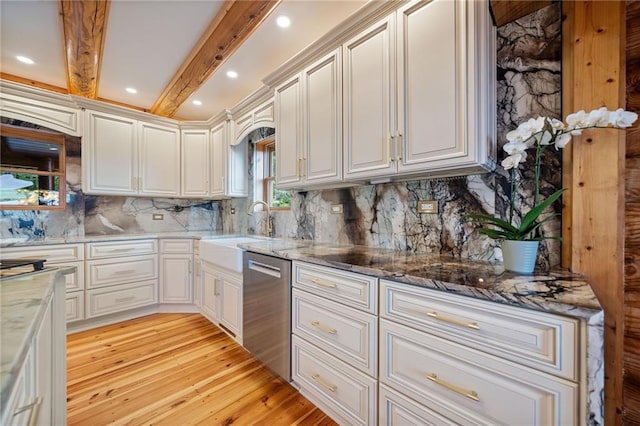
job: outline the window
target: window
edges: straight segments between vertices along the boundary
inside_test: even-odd
[[[0,128],[0,209],[63,209],[65,205],[65,143],[64,135],[60,133],[13,126],[2,124]]]
[[[290,192],[277,189],[275,186],[276,170],[276,159],[275,138],[269,138],[256,143],[257,152],[256,161],[257,166],[256,199],[264,201],[273,209],[289,209],[291,204],[291,196]],[[262,185],[259,184],[261,179]]]

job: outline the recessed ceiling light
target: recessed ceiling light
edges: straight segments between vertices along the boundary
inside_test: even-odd
[[[279,16],[276,21],[277,25],[282,28],[286,28],[290,26],[291,22],[289,17],[285,16]]]
[[[137,93],[137,90],[136,89],[131,87],[128,87],[125,89],[128,93],[135,94]]]
[[[195,105],[200,106],[202,105],[202,101],[198,100],[194,100],[191,102]]]
[[[226,76],[227,74],[227,77],[234,79],[238,77],[238,73],[234,71],[227,71]]]
[[[27,57],[23,56],[16,56],[16,59],[21,62],[29,65],[34,64],[34,61],[31,59]]]

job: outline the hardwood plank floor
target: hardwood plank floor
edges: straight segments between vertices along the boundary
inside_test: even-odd
[[[276,376],[222,331],[199,314],[157,314],[70,335],[67,339],[68,425],[231,425],[336,425],[333,421],[286,382]]]

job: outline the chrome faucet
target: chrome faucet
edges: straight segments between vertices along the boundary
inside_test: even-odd
[[[266,236],[271,237],[272,231],[272,226],[270,216],[270,209],[269,205],[265,202],[260,200],[258,200],[249,205],[247,209],[247,213],[248,215],[252,215],[252,211],[253,212],[256,205],[260,204],[264,205],[264,209],[265,209],[267,214],[266,221]]]

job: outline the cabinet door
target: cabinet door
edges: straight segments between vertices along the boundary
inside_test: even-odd
[[[53,382],[54,357],[53,350],[53,307],[51,303],[47,308],[39,330],[35,338],[36,371],[35,372],[36,396],[42,399],[39,408],[35,408],[39,413],[36,424],[41,425],[49,425],[53,424],[53,397],[54,393]]]
[[[112,115],[87,110],[86,117],[86,139],[83,143],[82,159],[85,181],[84,192],[88,194],[102,194],[135,195],[137,191],[138,162],[137,141],[137,121]]]
[[[241,281],[233,279],[229,277],[223,277],[219,282],[221,298],[219,317],[220,323],[235,335],[236,339],[241,339],[242,321],[242,285]]]
[[[394,130],[395,112],[394,104],[395,100],[394,46],[392,40],[394,21],[392,15],[368,29],[343,45],[344,77],[344,120],[345,178],[363,178],[393,174],[396,169],[394,148],[392,138]]]
[[[160,303],[192,303],[192,254],[164,254],[161,256],[160,273]]]
[[[401,156],[400,171],[429,167],[432,162],[440,162],[466,154],[464,134],[458,116],[464,96],[461,78],[464,74],[460,62],[461,24],[459,15],[464,7],[463,3],[448,1],[414,1],[399,10],[397,14],[398,34],[397,44],[398,64],[398,147]]]
[[[140,170],[138,184],[139,195],[160,196],[179,196],[180,192],[180,134],[177,128],[161,126],[140,122],[139,126],[140,150]]]
[[[212,322],[216,324],[218,323],[219,311],[218,305],[219,293],[218,284],[219,286],[218,277],[216,271],[203,261],[201,270],[202,278],[202,313]]]
[[[342,180],[342,89],[340,51],[336,50],[308,68],[303,73],[304,89],[303,96],[304,102],[305,158],[306,181],[311,184],[320,183],[338,182]]]
[[[226,158],[228,153],[227,132],[227,123],[222,123],[211,130],[211,155],[210,192],[211,196],[223,196],[226,192],[225,182],[226,174]]]
[[[205,129],[201,130],[182,130],[182,196],[204,197],[209,195],[209,131]]]
[[[276,126],[276,153],[277,157],[276,168],[276,184],[278,188],[289,188],[296,187],[302,180],[301,164],[304,159],[301,152],[302,128],[301,99],[301,88],[300,75],[286,82],[275,90]]]

